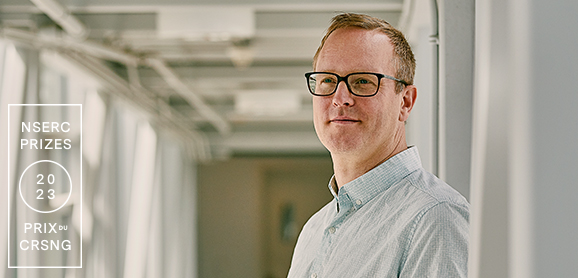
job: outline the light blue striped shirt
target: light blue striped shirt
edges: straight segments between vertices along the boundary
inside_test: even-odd
[[[446,278],[467,276],[469,205],[464,197],[448,185],[423,169],[416,146],[411,147],[395,156],[358,178],[346,184],[335,193],[333,177],[329,186],[335,198],[310,218],[303,228],[295,248],[288,278],[319,277],[335,278],[340,277],[435,277]]]

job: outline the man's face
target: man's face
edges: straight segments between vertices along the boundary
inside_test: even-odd
[[[403,103],[403,93],[395,94],[395,81],[383,78],[379,91],[374,97],[360,97],[352,95],[344,82],[340,82],[336,92],[330,96],[321,97],[313,96],[314,123],[317,134],[321,141],[332,154],[352,154],[364,158],[369,156],[382,155],[396,148],[399,143],[405,144],[404,123],[405,118],[400,115]],[[392,64],[393,48],[387,36],[377,31],[370,31],[358,28],[337,29],[329,36],[318,57],[315,71],[331,72],[343,76],[355,72],[374,72],[394,76],[395,70]]]

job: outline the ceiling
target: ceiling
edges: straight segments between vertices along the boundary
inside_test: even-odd
[[[313,128],[311,99],[305,87],[304,73],[311,70],[312,58],[332,16],[341,11],[367,13],[384,19],[396,26],[400,18],[403,0],[336,1],[332,0],[297,1],[233,0],[168,0],[159,5],[159,1],[109,0],[32,0],[2,0],[0,7],[1,36],[41,47],[54,49],[99,77],[106,84],[107,92],[142,109],[161,127],[165,127],[192,142],[205,151],[198,152],[203,159],[218,157],[250,155],[326,155],[327,152],[319,142]],[[76,20],[81,24],[68,26],[53,15],[48,17],[41,5],[59,4],[66,12],[60,17],[71,15],[67,22]]]

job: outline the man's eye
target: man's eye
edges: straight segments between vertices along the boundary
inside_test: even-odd
[[[356,80],[355,80],[354,84],[363,85],[369,84],[372,83],[371,81],[367,79],[360,78]]]
[[[326,78],[322,80],[322,83],[334,83],[333,79],[329,78]]]

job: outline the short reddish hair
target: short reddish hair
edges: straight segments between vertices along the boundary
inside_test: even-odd
[[[387,35],[394,49],[393,63],[395,70],[395,77],[404,81],[408,84],[413,84],[416,63],[413,53],[409,44],[401,31],[397,30],[386,21],[381,19],[362,14],[348,13],[343,13],[332,18],[331,24],[322,40],[320,45],[314,57],[313,66],[315,68],[319,54],[330,34],[338,29],[351,27],[358,28],[362,28],[368,30],[377,30]],[[402,92],[404,84],[398,82],[396,88],[396,92]]]

